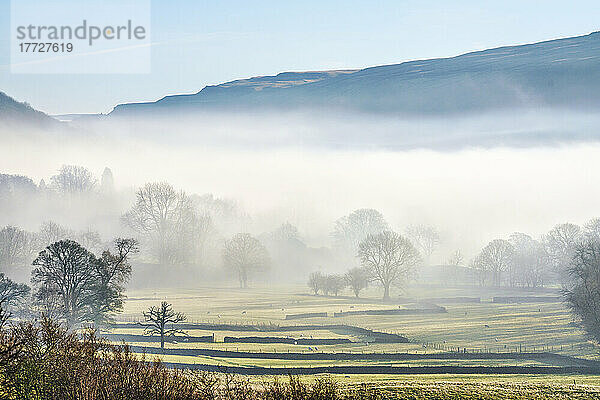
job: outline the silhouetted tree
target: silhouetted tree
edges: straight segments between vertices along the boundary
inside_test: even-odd
[[[232,238],[226,241],[223,250],[223,260],[225,268],[229,269],[237,273],[239,282],[241,288],[247,288],[249,276],[252,272],[263,271],[270,266],[270,258],[268,252],[259,240],[246,233],[239,233]]]
[[[62,313],[69,326],[84,319],[86,307],[89,303],[89,291],[95,282],[94,265],[96,260],[93,254],[74,241],[68,240],[63,240],[54,243],[41,252],[32,264],[37,267],[32,271],[32,282],[40,287],[46,288],[49,290],[38,291],[38,296],[45,296],[50,294],[50,287],[54,293],[60,297]]]
[[[101,326],[111,322],[110,314],[122,311],[123,305],[125,286],[131,275],[131,266],[128,260],[131,256],[139,251],[137,242],[132,239],[125,239],[119,238],[114,241],[114,251],[105,250],[93,265],[94,267],[95,282],[91,288],[90,301],[90,317],[94,322],[96,326]]]
[[[368,273],[370,280],[380,283],[384,289],[383,300],[389,299],[391,285],[400,285],[410,277],[416,266],[421,260],[420,256],[417,250],[408,239],[392,231],[385,231],[378,234],[368,235],[364,241],[360,244],[358,254],[362,265]]]
[[[0,273],[0,328],[3,326],[11,315],[11,309],[16,306],[20,306],[23,302],[31,290],[27,285],[14,282],[8,278],[2,273]]]
[[[172,305],[163,300],[160,306],[152,306],[145,312],[143,314],[145,322],[140,324],[144,327],[144,334],[152,336],[159,335],[161,339],[161,348],[164,349],[165,338],[173,336],[177,334],[185,334],[182,330],[174,328],[174,324],[180,323],[186,321],[186,316],[182,313],[173,311]]]
[[[71,240],[63,240],[53,243],[40,253],[33,263],[36,268],[32,272],[32,282],[37,286],[36,297],[41,304],[49,308],[65,319],[69,326],[85,321],[93,321],[99,323],[105,320],[109,313],[119,311],[122,305],[123,285],[129,278],[131,269],[128,263],[128,256],[137,250],[136,242],[131,239],[119,239],[115,241],[116,249],[115,255],[106,250],[100,258],[96,258],[92,253],[76,242]]]

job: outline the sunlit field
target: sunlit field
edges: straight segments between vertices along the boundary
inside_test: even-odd
[[[168,350],[183,349],[205,349],[240,352],[297,353],[406,353],[418,354],[451,352],[484,353],[524,353],[545,352],[591,359],[597,359],[597,349],[573,323],[567,309],[560,301],[508,304],[492,303],[493,296],[546,296],[554,298],[557,293],[551,289],[532,291],[504,289],[431,288],[421,287],[409,288],[402,298],[384,304],[377,296],[377,288],[368,289],[360,298],[351,297],[348,292],[338,296],[312,296],[303,286],[264,286],[246,289],[228,288],[207,288],[130,292],[122,315],[118,317],[116,325],[107,333],[109,338],[118,335],[143,335],[143,328],[134,324],[142,319],[142,311],[162,300],[172,303],[174,309],[185,313],[188,317],[184,332],[191,337],[214,336],[214,343],[190,343],[183,334],[166,343],[167,354],[163,360],[175,363],[206,363],[233,366],[285,366],[350,365],[348,360],[263,360],[260,356],[250,359],[168,355]],[[349,339],[351,343],[312,345],[281,343],[223,343],[225,337],[245,337],[249,336],[324,339]],[[333,317],[333,312],[366,310],[415,309],[426,306],[434,301],[448,312],[435,313],[387,315],[360,315]],[[340,325],[348,325],[380,332],[399,334],[409,339],[410,343],[374,343],[369,337],[344,330]],[[384,361],[355,360],[350,364],[359,365],[367,363],[390,365],[457,365],[459,361],[445,362],[438,360]],[[525,360],[461,360],[459,365],[548,365],[539,361]],[[327,317],[286,320],[286,315],[326,311]],[[479,297],[480,303],[456,303],[454,299],[462,296]],[[129,340],[130,345],[156,347],[160,342],[137,342]],[[295,326],[293,331],[278,332],[276,328]],[[248,331],[247,325],[256,325],[256,331]],[[205,324],[223,325],[215,330]]]

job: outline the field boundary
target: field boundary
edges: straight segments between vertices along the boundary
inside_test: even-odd
[[[322,325],[292,325],[288,326],[270,325],[246,325],[224,324],[200,323],[183,323],[179,324],[173,324],[174,328],[182,330],[230,331],[247,332],[287,332],[317,330],[330,330],[328,331],[342,330],[356,336],[368,336],[374,339],[367,342],[371,343],[410,343],[410,340],[404,336],[393,333],[381,332],[355,326],[342,324]],[[140,328],[139,323],[119,323],[111,325],[111,328]]]
[[[428,314],[447,313],[447,309],[444,307],[437,306],[434,308],[416,308],[394,309],[370,310],[352,311],[334,312],[333,315],[334,318],[340,317],[360,315],[411,315]]]
[[[170,368],[189,369],[212,372],[229,373],[244,375],[304,375],[327,374],[366,374],[413,375],[446,374],[458,375],[481,374],[501,375],[505,374],[520,375],[563,375],[567,374],[588,375],[600,375],[600,367],[553,367],[531,366],[425,366],[411,367],[389,366],[333,366],[311,367],[293,367],[289,368],[281,367],[266,368],[262,367],[249,367],[223,366],[203,364],[190,364],[165,362],[164,365]]]
[[[583,366],[600,370],[600,362],[546,352],[534,353],[461,353],[455,352],[433,353],[353,353],[343,352],[337,353],[315,352],[306,353],[292,352],[248,352],[210,349],[161,349],[157,347],[129,346],[136,353],[184,356],[206,356],[222,358],[276,359],[287,360],[377,360],[381,361],[448,360],[522,360],[547,361],[574,366]]]

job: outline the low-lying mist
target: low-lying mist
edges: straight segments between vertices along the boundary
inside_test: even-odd
[[[296,114],[276,117],[228,117],[223,116],[183,117],[174,122],[161,118],[150,120],[81,120],[59,133],[8,131],[2,133],[3,144],[0,148],[0,172],[25,175],[38,182],[51,176],[64,164],[84,166],[98,176],[109,166],[122,199],[116,207],[124,213],[133,200],[135,189],[147,182],[167,181],[180,190],[235,200],[253,220],[247,228],[257,234],[274,229],[286,221],[296,226],[307,244],[314,247],[331,246],[331,232],[335,220],[358,208],[374,208],[382,213],[393,229],[402,232],[411,224],[427,224],[437,227],[441,234],[440,248],[436,256],[440,263],[455,249],[460,248],[467,257],[472,257],[488,240],[518,231],[537,236],[564,221],[580,223],[600,215],[600,171],[597,167],[600,144],[590,140],[600,125],[600,116],[550,111],[511,113],[466,117],[396,119],[354,116],[329,118]],[[35,219],[18,211],[0,214],[0,225],[11,224],[32,227],[53,217],[51,209],[37,212]],[[100,221],[105,213],[101,204],[94,204]],[[89,221],[80,221],[77,228],[85,229]]]

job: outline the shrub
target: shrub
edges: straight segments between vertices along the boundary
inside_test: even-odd
[[[253,385],[249,380],[236,376],[166,368],[159,360],[147,361],[144,356],[136,356],[127,345],[115,345],[97,337],[94,331],[76,333],[47,318],[43,318],[39,323],[22,323],[0,332],[0,399],[39,400],[83,399],[88,400],[186,400],[190,399],[205,400],[263,400],[293,399],[328,400],[370,398],[374,399],[380,397],[374,392],[363,389],[356,391],[341,389],[336,382],[328,378],[318,378],[313,384],[305,384],[296,377],[290,377],[288,383],[282,383],[278,380],[260,385]]]

